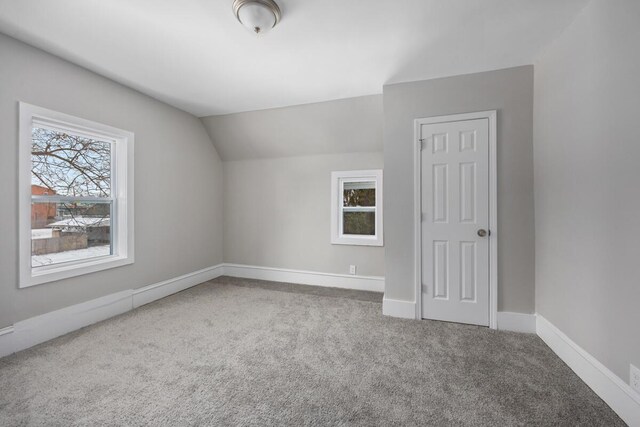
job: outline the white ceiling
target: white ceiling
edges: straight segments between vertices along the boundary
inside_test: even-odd
[[[588,0],[278,0],[284,16],[277,27],[263,36],[254,35],[237,22],[231,10],[231,0],[0,0],[0,31],[57,55],[199,116],[246,111],[381,93],[383,84],[469,73],[532,63],[540,50],[559,35]]]

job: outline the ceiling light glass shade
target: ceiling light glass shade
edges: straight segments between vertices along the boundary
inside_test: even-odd
[[[277,24],[280,18],[280,12],[279,8],[275,2],[271,0],[234,0],[233,8],[237,18],[245,27],[258,34],[266,33]]]

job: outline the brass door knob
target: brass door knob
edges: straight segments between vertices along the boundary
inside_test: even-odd
[[[477,235],[481,237],[484,237],[488,235],[489,233],[484,229],[480,229],[477,231]]]

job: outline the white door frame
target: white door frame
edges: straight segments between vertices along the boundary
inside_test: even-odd
[[[422,211],[421,188],[422,184],[421,175],[421,152],[422,148],[421,131],[421,125],[481,119],[489,119],[489,237],[489,327],[497,330],[498,282],[498,238],[497,215],[497,110],[486,111],[424,118],[414,120],[414,227],[415,283],[416,319],[422,320],[422,230],[421,219]]]

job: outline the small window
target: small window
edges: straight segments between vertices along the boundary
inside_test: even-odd
[[[20,257],[21,269],[20,286],[25,287],[133,263],[133,133],[27,104],[20,103]]]
[[[338,172],[332,172],[332,217],[331,221],[332,243],[337,244],[383,246],[382,194],[382,170],[368,170],[366,171]]]

